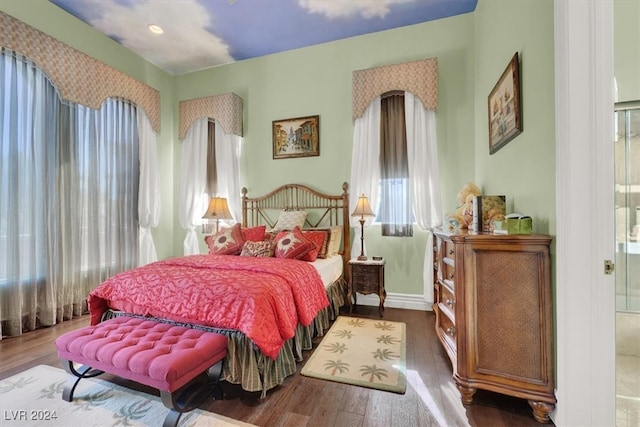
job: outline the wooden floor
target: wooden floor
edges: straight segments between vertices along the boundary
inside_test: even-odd
[[[288,378],[284,384],[270,391],[265,399],[260,399],[258,393],[245,393],[236,386],[224,382],[225,400],[208,402],[203,409],[260,426],[290,426],[294,427],[341,426],[439,426],[510,427],[543,425],[535,422],[527,401],[480,390],[476,393],[474,404],[467,407],[462,405],[453,381],[451,366],[434,332],[434,313],[428,312],[387,308],[384,314],[385,320],[400,321],[407,323],[407,371],[408,383],[406,395],[397,394],[301,376],[299,372]],[[0,340],[0,380],[39,364],[61,367],[53,342],[58,335],[89,324],[88,315],[56,326],[31,332],[19,337]],[[358,306],[356,316],[377,318],[377,307]],[[127,381],[105,376],[107,380],[150,392],[156,391],[133,385]],[[304,360],[312,353],[308,351]]]

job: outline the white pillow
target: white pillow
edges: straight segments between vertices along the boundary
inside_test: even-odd
[[[287,231],[293,230],[296,226],[303,229],[307,215],[307,211],[284,211],[284,210],[280,212],[279,217],[276,223],[270,232]]]
[[[342,240],[342,234],[343,228],[340,226],[330,226],[331,235],[327,250],[327,256],[337,255],[339,253]]]

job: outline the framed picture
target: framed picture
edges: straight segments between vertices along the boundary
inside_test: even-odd
[[[319,115],[295,118],[280,120],[273,120],[272,125],[273,159],[278,159],[298,157],[319,156],[319,145],[320,141],[319,130]]]
[[[517,52],[516,52],[488,97],[489,146],[490,154],[493,154],[522,132],[522,118],[520,92],[519,58]]]

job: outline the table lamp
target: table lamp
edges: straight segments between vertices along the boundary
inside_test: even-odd
[[[358,199],[357,205],[351,215],[351,216],[356,217],[360,217],[359,221],[361,226],[361,254],[357,258],[357,260],[367,260],[367,256],[365,256],[364,251],[364,229],[365,217],[371,217],[375,216],[371,208],[367,197],[363,193]]]
[[[209,202],[208,209],[202,217],[204,221],[202,225],[202,230],[203,234],[212,234],[211,225],[211,220],[215,220],[215,233],[218,233],[219,221],[221,220],[225,220],[233,218],[229,210],[227,200],[226,198],[218,197],[212,197]]]

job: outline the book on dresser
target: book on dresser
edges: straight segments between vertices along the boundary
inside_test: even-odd
[[[451,361],[454,380],[464,405],[472,404],[477,388],[528,400],[537,421],[547,423],[556,403],[554,391],[552,303],[549,248],[551,236],[531,234],[505,235],[461,230],[453,232],[436,228],[434,232],[434,305],[436,333]]]
[[[479,196],[475,196],[472,200],[472,219],[471,230],[476,231],[489,231],[490,222],[493,218],[502,217],[506,214],[506,196],[502,195],[489,195],[487,196],[481,195]]]

